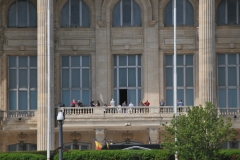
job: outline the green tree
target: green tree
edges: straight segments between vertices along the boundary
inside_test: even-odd
[[[181,113],[177,118],[173,118],[170,124],[164,124],[165,129],[168,134],[164,135],[165,139],[162,145],[165,148],[170,150],[173,154],[177,151],[179,159],[188,160],[213,160],[218,159],[218,153],[224,143],[230,139],[234,136],[234,130],[231,128],[232,124],[230,119],[225,119],[218,115],[218,111],[212,103],[206,103],[205,107],[199,106],[201,107],[189,107],[187,113]],[[175,142],[175,132],[177,140]]]

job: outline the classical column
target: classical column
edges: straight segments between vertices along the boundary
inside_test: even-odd
[[[38,43],[37,55],[38,63],[38,98],[37,106],[38,104],[37,117],[38,120],[37,125],[37,150],[47,150],[47,135],[50,134],[50,149],[54,149],[55,148],[54,143],[54,114],[53,109],[54,111],[54,106],[53,99],[54,101],[53,92],[53,63],[54,65],[53,56],[54,56],[53,49],[53,4],[52,0],[50,0],[50,26],[50,36],[51,54],[50,58],[51,64],[49,67],[51,68],[50,74],[51,90],[51,97],[50,99],[52,100],[51,105],[51,121],[50,119],[51,125],[51,130],[48,134],[47,130],[48,118],[47,120],[48,110],[48,58],[47,53],[48,55],[47,49],[48,45],[47,40],[47,27],[48,23],[47,22],[48,0],[37,0],[38,29],[37,31]]]
[[[215,72],[215,60],[216,62],[215,55],[215,0],[199,0],[199,73],[198,77],[199,81],[199,104],[204,105],[205,105],[205,102],[210,102],[215,103],[216,99],[215,86],[216,79]]]
[[[154,127],[155,128],[149,128],[149,137],[152,145],[153,144],[158,144],[159,142],[159,133],[158,128]]]

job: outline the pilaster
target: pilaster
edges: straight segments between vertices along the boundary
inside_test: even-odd
[[[149,137],[152,145],[153,144],[158,144],[159,142],[159,133],[158,128],[154,127],[155,128],[149,128]]]
[[[199,0],[199,77],[198,75],[199,81],[199,104],[204,105],[206,101],[207,102],[211,102],[215,104],[216,98],[216,88],[215,61],[215,0]]]
[[[38,111],[37,134],[37,149],[40,150],[47,150],[47,135],[50,134],[50,149],[54,149],[55,148],[54,143],[54,114],[53,110],[54,112],[53,82],[54,82],[53,75],[54,62],[53,58],[54,54],[53,49],[53,1],[50,1],[50,24],[48,24],[47,19],[48,4],[48,0],[37,1],[38,25],[38,32],[37,30],[38,38],[38,43],[37,41],[38,49],[38,101],[37,103],[38,107]],[[51,118],[50,122],[51,126],[51,130],[48,134],[47,130],[48,118],[47,120],[48,111],[48,67],[50,67],[51,71],[50,70],[51,95],[50,100],[51,98],[51,104],[49,107],[51,107]],[[47,33],[47,25],[50,25],[50,41],[51,51],[50,62],[51,66],[48,66],[48,62],[47,49],[48,45],[47,38],[48,31]]]

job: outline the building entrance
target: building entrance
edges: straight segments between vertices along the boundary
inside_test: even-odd
[[[120,89],[119,92],[119,103],[122,105],[123,102],[126,101],[126,106],[128,104],[127,93],[127,89]]]

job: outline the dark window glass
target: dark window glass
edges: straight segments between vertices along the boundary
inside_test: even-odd
[[[113,15],[113,26],[120,26],[120,1],[114,6]]]
[[[141,26],[141,10],[138,4],[134,1],[133,2],[133,15],[134,21],[133,25],[136,26]]]
[[[62,9],[61,14],[61,26],[64,27],[68,27],[69,25],[69,2],[65,4]]]
[[[29,26],[32,27],[37,27],[37,11],[35,7],[32,3],[28,3],[29,7],[29,14],[30,12],[29,17]]]
[[[79,0],[71,0],[71,27],[72,27],[80,26],[79,19],[80,21],[79,15],[80,17],[79,12],[80,12],[79,5]]]
[[[194,12],[192,4],[188,1],[186,1],[186,25],[193,25],[194,23],[194,15],[193,17]]]
[[[90,25],[90,14],[88,6],[83,2],[82,3],[82,26],[85,27],[89,27]]]
[[[236,4],[236,0],[228,0],[228,5],[227,3],[228,9],[228,24],[236,24],[236,8],[237,8]]]
[[[183,0],[178,0],[176,1],[177,9],[177,25],[184,25],[183,18],[183,13],[184,15],[183,10]]]
[[[8,14],[8,23],[9,27],[16,27],[16,3],[14,3],[14,5],[13,3],[9,9]]]
[[[123,26],[131,26],[131,1],[129,0],[123,0],[122,4],[123,8],[122,10],[123,14]]]

